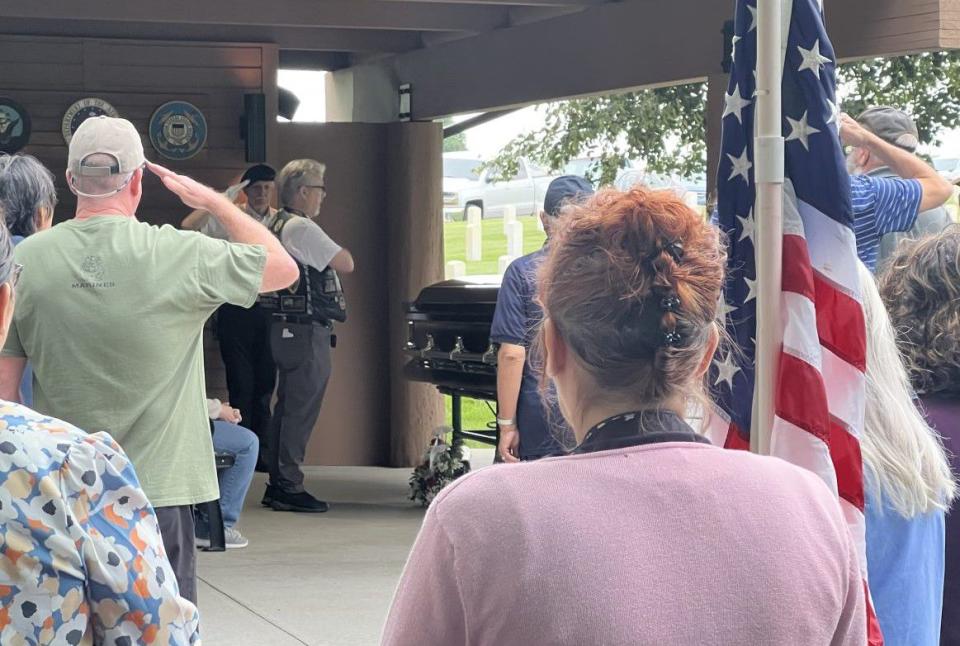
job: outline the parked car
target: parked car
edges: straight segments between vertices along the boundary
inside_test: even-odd
[[[487,168],[481,172],[479,182],[462,188],[458,193],[457,207],[462,209],[473,203],[480,207],[484,218],[502,218],[506,206],[515,206],[517,215],[531,215],[538,214],[542,208],[545,193],[549,183],[560,174],[553,174],[527,159],[521,159],[516,172],[507,180],[495,180],[499,172],[493,168]]]
[[[702,174],[681,178],[653,173],[648,173],[643,170],[632,168],[621,171],[614,182],[614,186],[620,190],[627,190],[638,184],[642,184],[655,190],[673,190],[679,197],[683,197],[688,193],[696,194],[697,204],[701,206],[706,206],[706,177]]]
[[[615,188],[621,191],[626,191],[638,185],[642,185],[655,190],[673,190],[680,197],[686,192],[685,188],[669,176],[653,173],[649,173],[641,169],[633,168],[629,168],[620,172],[613,184]]]
[[[954,158],[940,158],[933,160],[933,165],[936,171],[946,180],[952,182],[956,182],[960,177],[960,159]]]
[[[707,190],[706,175],[702,173],[679,179],[679,184],[685,188],[686,192],[696,194],[697,201],[697,205],[702,206],[706,206],[707,198]]]
[[[445,221],[462,220],[464,207],[459,194],[461,190],[477,184],[480,179],[480,168],[482,164],[482,160],[474,154],[465,152],[452,152],[443,154],[443,195],[444,217]]]

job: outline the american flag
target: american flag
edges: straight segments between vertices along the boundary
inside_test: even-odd
[[[774,402],[775,419],[770,438],[770,453],[817,473],[836,494],[859,548],[865,583],[864,494],[859,438],[863,428],[866,337],[859,282],[849,180],[838,132],[839,111],[836,103],[835,54],[824,27],[822,7],[818,0],[781,0],[785,26],[782,83],[782,129],[785,142],[785,165],[781,315],[783,332]],[[757,43],[757,11],[755,1],[737,0],[733,62],[724,111],[721,161],[718,171],[718,222],[729,238],[728,281],[722,306],[729,333],[741,351],[722,353],[713,367],[712,383],[722,422],[712,428],[711,440],[728,448],[749,449],[754,393],[754,363],[756,346],[757,272],[755,253],[755,187],[753,174]],[[871,644],[883,643],[872,609],[869,609]]]

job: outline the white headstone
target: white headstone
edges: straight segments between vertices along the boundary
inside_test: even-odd
[[[691,208],[696,209],[698,205],[697,194],[691,191],[689,191],[684,194],[683,199],[686,204]]]
[[[466,241],[466,257],[467,261],[474,262],[482,260],[482,231],[481,224],[477,223],[467,224],[465,233]]]
[[[465,219],[467,221],[468,225],[473,224],[480,226],[482,218],[482,210],[477,204],[470,204],[465,209],[466,214]]]
[[[505,229],[507,241],[507,254],[513,257],[519,257],[523,255],[523,223],[518,221],[512,221],[509,225],[505,224]]]
[[[503,275],[509,265],[516,257],[509,255],[503,255],[498,258],[498,274]]]
[[[503,207],[503,219],[504,233],[507,234],[510,226],[517,221],[516,207],[513,205],[507,205]]]
[[[450,261],[446,263],[445,272],[445,279],[450,280],[464,277],[466,274],[466,264],[462,261]]]

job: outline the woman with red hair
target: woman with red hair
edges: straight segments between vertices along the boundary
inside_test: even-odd
[[[438,496],[429,509],[398,588],[382,639],[384,644],[570,644],[863,644],[867,640],[864,595],[855,549],[834,496],[814,474],[779,460],[714,447],[683,420],[692,403],[705,400],[703,382],[721,336],[717,321],[726,257],[719,233],[674,195],[637,189],[624,193],[607,189],[562,217],[539,274],[540,298],[546,316],[540,330],[545,377],[554,385],[562,412],[578,442],[569,454],[529,463],[496,465],[461,478]]]

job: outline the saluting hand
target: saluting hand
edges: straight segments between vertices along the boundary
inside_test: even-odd
[[[839,134],[842,143],[847,146],[858,147],[862,147],[866,146],[870,139],[871,133],[864,128],[860,123],[845,113],[841,113],[839,121]]]
[[[211,188],[200,183],[187,176],[178,174],[162,166],[151,162],[146,162],[147,168],[160,178],[165,187],[179,197],[187,207],[212,211],[211,206],[219,200],[225,199],[223,195]]]

